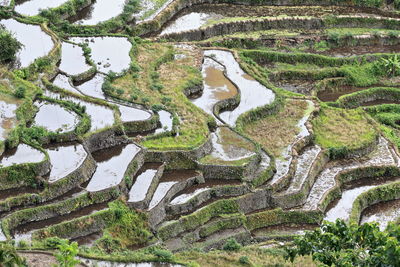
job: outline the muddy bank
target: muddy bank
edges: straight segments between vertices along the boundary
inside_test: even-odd
[[[357,87],[345,85],[341,86],[337,86],[339,87],[331,90],[327,90],[319,91],[317,94],[317,96],[321,101],[326,102],[332,102],[336,101],[339,97],[345,95],[364,90],[370,88],[368,87]]]

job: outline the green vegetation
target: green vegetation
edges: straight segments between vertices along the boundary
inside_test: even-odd
[[[73,241],[70,245],[68,240],[62,240],[60,244],[57,246],[59,251],[55,254],[55,256],[59,264],[55,266],[64,267],[73,267],[77,265],[80,262],[76,257],[79,251],[78,247],[78,243],[74,242]]]
[[[285,104],[277,113],[255,121],[244,126],[244,130],[245,134],[260,144],[266,150],[271,153],[276,157],[280,156],[282,151],[294,141],[296,136],[300,131],[298,124],[303,117],[309,115],[313,108],[309,106],[308,101],[296,100],[287,100]]]
[[[16,59],[16,55],[18,51],[22,48],[22,44],[14,38],[12,34],[9,31],[5,30],[0,24],[0,48],[1,46],[0,55],[0,64],[3,64],[11,62]]]
[[[25,259],[24,259],[18,255],[14,247],[4,243],[0,243],[0,265],[6,267],[23,267],[27,266]]]
[[[400,225],[390,224],[386,230],[382,232],[376,224],[370,224],[366,223],[360,226],[353,224],[349,225],[340,219],[333,223],[328,222],[324,222],[321,227],[311,232],[307,232],[304,236],[295,239],[293,248],[287,248],[287,258],[293,261],[297,255],[311,255],[314,261],[318,261],[328,266],[336,266],[340,267],[349,266],[398,266],[400,263],[399,259],[400,253],[399,246],[400,248]]]
[[[319,116],[315,118],[312,122],[315,133],[315,141],[324,148],[329,149],[330,155],[333,158],[339,158],[344,156],[353,150],[362,149],[362,148],[371,144],[376,140],[377,133],[373,126],[364,115],[362,111],[358,110],[346,110],[334,108],[328,108],[326,107],[321,109]]]

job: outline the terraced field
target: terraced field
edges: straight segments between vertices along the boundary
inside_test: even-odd
[[[267,263],[293,266],[272,250],[283,247],[295,237],[319,226],[323,220],[334,221],[339,218],[351,223],[378,222],[383,230],[390,221],[399,222],[400,176],[400,59],[396,55],[400,50],[400,2],[381,0],[352,1],[332,0],[315,1],[157,0],[106,1],[102,0],[24,1],[0,1],[0,29],[11,33],[22,45],[13,60],[0,60],[0,226],[0,241],[14,244],[33,266],[51,266],[52,256],[41,251],[53,249],[61,238],[79,242],[81,262],[89,266],[120,266],[116,262],[162,262],[142,266],[169,266],[192,264],[203,266],[240,266],[239,258],[246,255],[256,267]],[[232,254],[212,251],[223,248],[232,238],[246,247]],[[310,257],[300,257],[294,262],[295,266],[317,266]],[[35,256],[50,263],[39,265]]]

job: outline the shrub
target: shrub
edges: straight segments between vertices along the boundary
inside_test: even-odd
[[[241,256],[239,259],[239,263],[243,264],[244,265],[249,265],[251,264],[249,258],[246,256]]]
[[[14,38],[10,32],[6,30],[0,25],[0,48],[1,46],[0,53],[0,63],[6,63],[15,60],[17,52],[22,48],[22,44],[17,40]]]
[[[21,266],[28,266],[26,263],[25,259],[19,256],[16,251],[14,247],[7,244],[1,243],[0,246],[0,266],[8,267]]]
[[[68,240],[62,240],[61,244],[57,246],[59,250],[55,255],[55,256],[59,264],[54,266],[63,267],[73,267],[77,265],[80,261],[76,259],[76,257],[79,251],[77,242],[74,242],[70,244]]]
[[[25,96],[26,91],[26,87],[21,85],[15,90],[14,95],[15,97],[20,98],[24,98]]]
[[[153,254],[156,256],[162,261],[166,262],[171,261],[173,255],[170,251],[162,249],[154,249]]]
[[[223,247],[223,250],[230,251],[236,251],[240,250],[242,246],[235,240],[237,239],[231,238],[230,239],[229,238]]]
[[[338,220],[334,223],[328,222],[324,222],[321,227],[313,231],[306,232],[304,236],[295,238],[294,243],[294,247],[286,248],[286,259],[290,259],[292,262],[297,255],[311,255],[313,259],[329,266],[335,266],[339,267],[350,266],[400,266],[400,225],[390,224],[385,231],[380,231],[378,225],[366,223],[360,226],[356,224],[347,225],[343,220]]]

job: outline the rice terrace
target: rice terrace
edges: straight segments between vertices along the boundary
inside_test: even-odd
[[[400,0],[0,0],[0,266],[62,266],[166,267],[197,266],[400,266]]]

